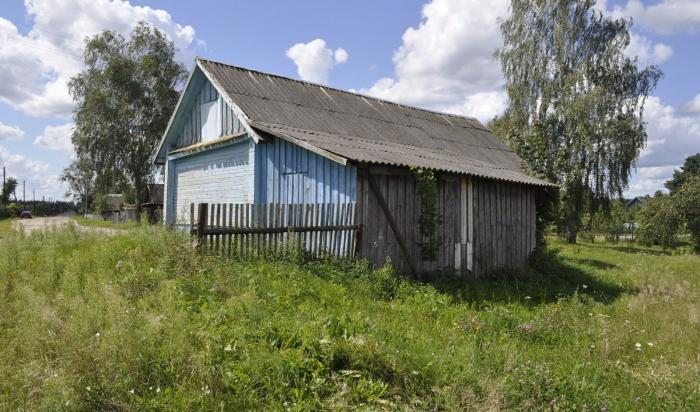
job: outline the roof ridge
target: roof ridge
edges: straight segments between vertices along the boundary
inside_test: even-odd
[[[271,76],[287,80],[328,89],[352,95],[371,99],[382,103],[386,103],[406,108],[444,116],[449,116],[474,121],[488,130],[489,129],[476,118],[471,116],[461,115],[413,106],[397,102],[360,93],[350,91],[331,86],[304,80],[297,79],[277,74],[235,65],[198,56],[197,55],[196,60],[204,61],[229,67],[240,70],[257,73],[263,75]]]

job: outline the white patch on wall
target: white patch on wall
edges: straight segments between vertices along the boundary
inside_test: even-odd
[[[221,122],[219,118],[218,101],[214,99],[213,101],[201,104],[201,117],[202,121],[201,132],[201,142],[207,142],[215,139],[219,137],[221,132]]]

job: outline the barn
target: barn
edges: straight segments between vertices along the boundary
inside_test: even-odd
[[[192,203],[303,204],[343,203],[354,207],[353,218],[363,233],[354,253],[378,266],[389,260],[399,271],[423,273],[445,269],[472,276],[483,276],[498,268],[525,266],[535,246],[535,199],[537,191],[552,184],[522,172],[521,159],[476,119],[420,109],[338,89],[198,58],[152,160],[165,168],[164,223],[170,226],[189,226],[192,222]],[[425,239],[419,228],[423,211],[416,170],[431,171],[438,190],[434,193],[435,255],[426,258],[422,249]]]

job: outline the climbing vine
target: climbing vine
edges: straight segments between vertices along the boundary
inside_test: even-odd
[[[418,167],[412,167],[411,170],[416,178],[418,195],[420,195],[421,207],[421,214],[419,218],[419,233],[421,234],[422,240],[419,244],[421,251],[421,258],[426,261],[433,261],[437,259],[438,251],[442,244],[442,240],[438,233],[438,229],[442,221],[442,217],[438,215],[437,204],[438,188],[437,179],[435,173],[431,170]]]

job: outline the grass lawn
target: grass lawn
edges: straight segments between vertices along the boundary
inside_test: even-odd
[[[12,226],[12,222],[16,220],[15,218],[3,218],[5,219],[0,219],[0,240],[1,240],[10,236],[12,231],[13,231]]]
[[[69,230],[14,237],[0,247],[0,410],[128,410],[259,409],[478,410],[488,409],[609,410],[700,410],[700,256],[672,256],[655,249],[596,244],[564,245],[555,241],[540,273],[511,273],[498,280],[455,280],[447,277],[427,285],[398,280],[389,269],[371,271],[362,264],[346,262],[304,262],[297,258],[236,262],[192,254],[184,238],[158,228],[141,227],[124,235],[106,236]]]
[[[72,218],[77,223],[82,226],[93,227],[99,227],[121,229],[131,229],[135,228],[139,226],[139,222],[113,223],[112,221],[98,220],[88,219],[81,215],[73,215]]]

